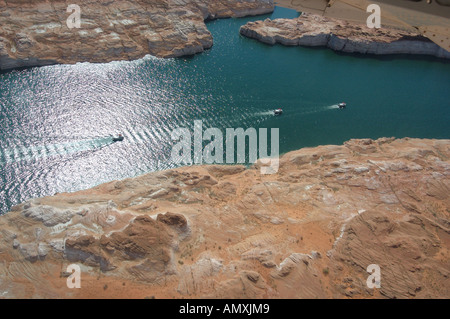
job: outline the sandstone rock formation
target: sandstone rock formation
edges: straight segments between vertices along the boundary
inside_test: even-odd
[[[280,171],[275,175],[260,175],[260,162],[247,169],[242,166],[194,166],[152,173],[138,177],[104,184],[89,190],[28,201],[15,207],[0,219],[0,297],[95,298],[194,298],[198,297],[233,298],[450,298],[450,267],[449,259],[450,237],[450,140],[435,140],[382,138],[377,140],[351,140],[340,146],[329,145],[303,149],[285,154],[280,160]],[[70,289],[66,287],[67,266],[74,263],[81,266],[81,289]],[[381,273],[381,288],[369,288],[366,283],[368,276],[367,267],[372,264],[380,265]]]
[[[66,22],[73,11],[66,12],[70,2],[58,0],[0,0],[0,70],[10,69],[28,66],[39,66],[58,63],[95,62],[108,62],[118,60],[131,60],[141,58],[148,54],[160,57],[176,57],[198,53],[213,46],[213,39],[203,20],[210,19],[262,14],[272,12],[274,8],[272,0],[231,0],[217,1],[195,0],[139,0],[97,1],[85,0],[76,2],[81,8],[81,27],[69,29]]]
[[[245,36],[271,45],[278,43],[289,46],[325,46],[337,51],[353,53],[374,54],[414,54],[429,55],[449,59],[450,53],[420,34],[391,28],[383,27],[379,29],[370,29],[366,25],[351,23],[341,20],[304,13],[297,19],[279,19],[250,22],[240,28],[240,33]]]

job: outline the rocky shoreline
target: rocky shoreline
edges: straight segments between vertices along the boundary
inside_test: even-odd
[[[29,2],[18,0],[0,0],[0,7],[5,9],[0,12],[0,71],[26,67],[83,62],[102,63],[123,60],[134,60],[149,55],[166,58],[177,57],[196,54],[212,47],[213,39],[205,24],[206,20],[221,18],[250,16],[271,13],[274,9],[274,0],[230,0],[220,1],[192,0],[179,0],[137,1],[125,0],[102,2],[85,0],[78,3],[81,10],[81,28],[68,29],[66,21],[69,16],[66,2],[61,0],[49,1],[40,0]],[[242,35],[270,44],[280,43],[284,45],[325,46],[337,51],[379,54],[419,54],[430,55],[442,58],[450,58],[450,53],[419,34],[384,28],[377,30],[369,29],[365,26],[334,19],[303,13],[298,19],[280,19],[251,22],[242,27],[240,31]]]
[[[250,22],[240,28],[241,35],[272,45],[278,43],[288,46],[321,46],[330,48],[336,51],[351,53],[374,54],[378,55],[397,54],[429,55],[441,58],[450,59],[450,53],[420,34],[391,28],[383,27],[379,29],[370,29],[365,25],[352,23],[341,20],[319,16],[313,14],[303,13],[298,19],[279,19]]]
[[[450,178],[450,140],[404,139],[382,138],[377,140],[351,140],[339,146],[331,145],[303,149],[285,154],[280,160],[280,171],[273,175],[260,175],[259,163],[248,170],[241,166],[193,166],[152,173],[138,177],[107,183],[89,190],[32,200],[14,207],[10,213],[0,217],[0,298],[449,298]],[[69,289],[66,285],[69,264],[81,265],[81,289]],[[370,288],[365,284],[369,274],[366,270],[370,264],[379,265],[381,270],[381,288]]]
[[[67,13],[68,2],[59,0],[48,1],[40,0],[27,2],[20,0],[0,0],[0,71],[24,67],[39,66],[62,63],[69,64],[80,62],[108,62],[122,60],[132,60],[141,58],[148,54],[165,58],[192,55],[203,51],[213,46],[213,39],[205,24],[205,20],[232,17],[239,17],[269,13],[274,10],[273,0],[231,0],[217,1],[195,0],[167,0],[147,1],[143,0],[95,1],[84,0],[77,2],[81,10],[81,27],[69,29],[66,22],[71,12]]]

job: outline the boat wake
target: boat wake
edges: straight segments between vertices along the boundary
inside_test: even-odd
[[[296,109],[293,111],[286,111],[286,114],[290,116],[296,116],[314,114],[324,112],[335,109],[339,109],[339,108],[338,104],[334,104],[332,105],[317,107],[309,107]]]
[[[49,157],[62,156],[87,151],[95,151],[114,143],[112,137],[104,137],[100,138],[96,138],[92,139],[80,140],[73,142],[48,144],[32,146],[21,146],[0,150],[0,165],[4,165],[6,163],[10,163],[37,160]]]
[[[241,127],[254,125],[256,120],[258,122],[266,120],[269,118],[276,116],[274,112],[275,108],[274,109],[265,111],[260,111],[248,112],[244,113],[238,117],[228,119],[224,118],[221,122],[222,126],[231,127],[238,125]],[[327,111],[335,109],[339,109],[338,104],[335,104],[326,106],[316,107],[297,108],[293,110],[286,110],[286,116],[297,116],[313,114]],[[217,118],[212,118],[204,120],[205,124],[209,127],[217,125]]]
[[[253,113],[253,117],[259,117],[272,116],[274,115],[274,111],[272,110],[268,110],[270,111],[258,112],[254,114]]]
[[[304,115],[318,113],[326,111],[335,109],[339,109],[339,105],[338,104],[335,104],[326,106],[318,107],[311,107],[295,109],[295,110],[286,112],[289,116],[300,115]],[[268,110],[270,111],[261,112],[257,112],[249,116],[254,117],[261,117],[274,116],[274,110]]]

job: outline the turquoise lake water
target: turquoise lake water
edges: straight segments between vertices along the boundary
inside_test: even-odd
[[[59,65],[0,73],[0,214],[7,212],[10,207],[27,199],[88,188],[109,181],[174,167],[170,157],[173,142],[169,139],[171,131],[178,127],[192,128],[194,119],[203,119],[204,127],[231,128],[280,128],[280,152],[284,153],[301,147],[341,143],[352,138],[405,137],[450,138],[450,63],[434,58],[395,56],[383,57],[340,54],[324,48],[268,46],[239,35],[239,27],[249,21],[266,18],[264,16],[240,19],[228,19],[209,22],[208,26],[214,37],[214,48],[193,57],[167,60],[148,57],[137,61],[96,64]],[[295,17],[295,12],[278,8],[273,17]],[[110,134],[124,133],[125,141],[113,144]],[[271,110],[282,107],[285,113],[278,117],[273,116]],[[348,102],[347,110],[338,110],[336,104],[343,101]]]

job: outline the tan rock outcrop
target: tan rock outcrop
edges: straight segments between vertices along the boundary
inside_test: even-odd
[[[412,54],[429,55],[449,59],[450,53],[420,34],[386,27],[378,29],[370,29],[365,25],[311,14],[304,13],[297,19],[279,19],[250,22],[240,28],[240,33],[245,36],[256,39],[264,43],[271,44],[279,43],[288,46],[325,46],[337,51],[353,53],[372,54]]]
[[[26,1],[22,0],[0,0],[0,70],[10,69],[28,66],[39,66],[58,63],[72,64],[78,62],[107,62],[119,60],[132,60],[141,58],[148,54],[160,57],[176,57],[198,53],[213,46],[213,39],[203,20],[230,17],[238,17],[272,12],[274,8],[272,0],[233,0],[217,1],[195,0],[159,0],[155,1],[139,0],[97,1],[85,0],[77,2],[81,10],[81,28],[69,28],[66,22],[72,12],[67,12],[69,2],[58,0],[47,1],[41,0]]]
[[[436,140],[383,138],[376,140],[351,140],[340,146],[329,145],[303,149],[285,154],[280,160],[280,171],[275,175],[261,175],[257,165],[247,169],[241,166],[196,166],[151,173],[139,177],[107,183],[89,190],[32,200],[14,207],[10,213],[0,217],[0,297],[97,298],[192,297],[237,298],[450,298],[449,246],[450,242],[450,140]],[[74,263],[81,266],[81,289],[67,289],[67,266]],[[367,266],[377,264],[381,271],[381,288],[369,288],[366,283],[368,277]]]

